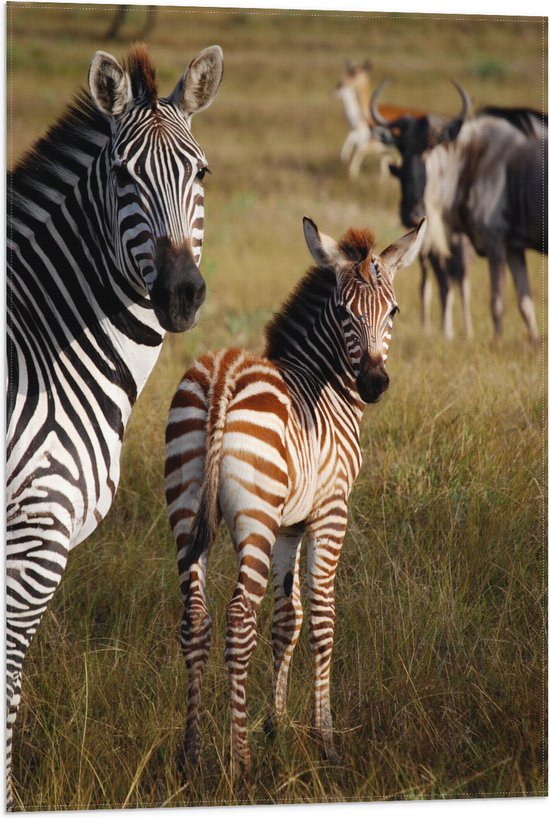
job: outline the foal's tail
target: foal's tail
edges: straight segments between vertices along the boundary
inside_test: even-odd
[[[218,499],[222,443],[228,406],[233,396],[236,382],[243,356],[242,351],[232,349],[224,351],[217,356],[208,391],[208,410],[206,426],[206,445],[204,475],[198,510],[188,536],[186,552],[181,567],[184,571],[200,559],[203,553],[207,553],[214,541],[220,518]]]

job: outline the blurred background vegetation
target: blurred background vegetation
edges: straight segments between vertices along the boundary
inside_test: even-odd
[[[365,800],[545,794],[545,347],[529,348],[510,284],[503,342],[492,345],[487,265],[478,258],[472,266],[474,340],[465,341],[457,313],[455,342],[443,342],[434,290],[432,335],[425,334],[419,320],[418,267],[403,271],[395,284],[401,309],[388,362],[392,386],[380,405],[367,409],[363,425],[364,467],[352,498],[350,525],[338,575],[336,637],[333,670],[333,705],[341,765],[324,766],[308,734],[312,670],[305,638],[300,641],[293,663],[287,725],[273,741],[261,729],[270,698],[269,594],[260,616],[260,639],[249,687],[251,738],[256,763],[249,787],[235,790],[228,778],[227,682],[222,653],[226,605],[234,582],[234,559],[225,533],[214,550],[208,583],[216,634],[205,682],[204,763],[192,781],[179,778],[175,760],[182,740],[185,708],[185,671],[178,644],[180,607],[173,545],[165,514],[162,482],[164,422],[174,389],[192,358],[210,348],[235,344],[261,351],[263,324],[309,266],[300,220],[305,213],[336,238],[348,225],[371,227],[383,246],[400,235],[397,180],[379,176],[378,159],[367,160],[359,178],[351,183],[338,155],[347,130],[340,102],[331,95],[347,58],[373,61],[373,82],[392,79],[384,99],[450,115],[460,106],[451,78],[464,84],[476,104],[544,106],[543,21],[394,15],[187,9],[160,7],[149,41],[162,92],[167,95],[190,60],[203,47],[218,42],[225,52],[225,77],[218,100],[192,124],[213,170],[206,190],[206,232],[202,269],[209,290],[199,326],[188,335],[167,337],[158,365],[132,415],[123,454],[123,477],[113,510],[95,534],[72,554],[67,573],[28,656],[15,751],[15,772],[19,794],[28,809]],[[8,165],[13,165],[84,84],[93,52],[101,48],[122,57],[145,23],[145,9],[130,7],[118,40],[106,42],[114,7],[25,5],[8,5]],[[528,258],[538,318],[544,334],[546,260],[533,253]]]

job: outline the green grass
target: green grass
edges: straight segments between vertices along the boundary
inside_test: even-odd
[[[373,59],[376,80],[392,77],[388,98],[451,114],[460,103],[448,80],[462,80],[477,103],[541,105],[541,23],[415,20],[402,15],[355,19],[337,15],[162,12],[150,42],[163,92],[167,94],[193,55],[203,46],[219,41],[226,54],[226,73],[219,99],[193,125],[210,161],[203,268],[209,293],[199,326],[189,335],[168,337],[157,367],[135,409],[125,438],[122,482],[113,509],[97,532],[72,554],[64,580],[29,652],[15,747],[15,774],[19,796],[27,809],[367,800],[545,793],[545,371],[544,348],[529,348],[510,285],[503,343],[492,346],[487,266],[477,259],[472,269],[475,340],[464,341],[457,314],[457,340],[449,343],[423,332],[419,319],[417,268],[400,272],[396,287],[401,309],[388,362],[392,385],[380,405],[367,409],[363,426],[364,466],[352,496],[349,530],[339,567],[332,700],[341,764],[325,766],[308,734],[313,673],[305,637],[299,642],[293,662],[287,724],[273,741],[262,730],[270,692],[269,593],[261,612],[259,645],[253,661],[248,695],[254,770],[248,787],[235,790],[227,776],[229,743],[226,671],[222,654],[225,614],[236,568],[225,532],[213,552],[208,580],[215,637],[204,686],[204,760],[199,774],[184,783],[175,769],[185,717],[185,671],[177,640],[180,610],[173,542],[165,515],[162,483],[164,422],[173,392],[191,358],[208,349],[234,343],[261,350],[263,325],[310,263],[300,229],[304,212],[335,237],[351,224],[371,226],[382,246],[400,235],[395,179],[381,179],[373,160],[352,184],[337,157],[346,132],[342,111],[330,94],[346,57]],[[13,112],[8,124],[8,161],[13,162],[54,119],[85,79],[91,54],[100,47],[122,56],[128,43],[107,44],[101,39],[111,16],[101,8],[13,8],[8,23],[9,92]],[[529,263],[539,322],[545,317],[545,261],[532,253]],[[140,25],[137,12],[128,21],[129,37]]]

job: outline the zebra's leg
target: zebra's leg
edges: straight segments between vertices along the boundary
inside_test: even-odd
[[[40,530],[37,518],[33,519],[32,529],[27,523],[26,514],[9,521],[7,534],[6,625],[7,715],[6,730],[6,770],[7,774],[6,803],[9,810],[14,809],[13,790],[11,778],[13,730],[20,702],[23,663],[27,650],[45,612],[59,584],[66,565],[69,546],[69,534],[64,522],[55,519],[48,513],[48,531]],[[8,505],[7,515],[9,520],[10,510]]]
[[[421,269],[420,289],[421,315],[422,324],[424,329],[427,334],[431,333],[430,309],[432,293],[432,281],[429,272],[427,257],[422,253],[418,258]]]
[[[507,259],[513,278],[517,296],[519,309],[527,326],[529,335],[529,339],[532,343],[536,343],[539,339],[539,335],[535,312],[534,304],[530,287],[524,251],[507,249]]]
[[[230,683],[230,695],[232,758],[232,774],[235,779],[249,774],[251,765],[251,756],[248,743],[246,693],[246,687],[249,664],[257,642],[257,614],[266,589],[272,548],[278,526],[278,520],[270,519],[263,512],[261,519],[250,519],[250,525],[243,526],[244,516],[243,512],[232,534],[238,557],[238,581],[227,611],[227,629],[225,659],[228,667]]]
[[[207,385],[199,385],[193,377],[186,377],[179,386],[170,409],[166,433],[165,491],[171,527],[177,544],[179,580],[183,601],[180,641],[187,670],[187,716],[182,761],[182,766],[193,766],[198,762],[200,754],[200,725],[199,721],[202,681],[211,641],[211,620],[207,609],[205,589],[208,552],[203,550],[196,558],[191,552],[192,544],[189,540],[189,534],[198,509],[204,476],[207,410]]]
[[[316,526],[317,531],[311,533],[308,545],[308,594],[310,602],[309,619],[309,640],[314,659],[314,702],[313,727],[321,741],[326,759],[335,763],[338,759],[334,743],[331,711],[330,706],[330,669],[333,647],[335,614],[334,595],[334,587],[335,575],[343,539],[343,535],[328,534]],[[338,518],[343,514],[340,508]]]
[[[272,566],[274,593],[274,613],[272,631],[272,639],[274,662],[274,711],[276,720],[280,719],[286,706],[288,675],[292,654],[298,638],[303,619],[303,611],[300,591],[299,570],[300,547],[304,530],[288,529],[279,533],[273,547]],[[269,718],[266,727],[272,725]]]

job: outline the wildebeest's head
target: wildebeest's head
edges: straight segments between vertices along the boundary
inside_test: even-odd
[[[372,117],[378,128],[379,134],[384,142],[395,145],[401,154],[402,162],[400,166],[390,164],[390,172],[401,181],[401,194],[400,211],[403,224],[408,227],[417,226],[425,214],[424,203],[424,195],[426,184],[426,172],[425,161],[427,152],[439,145],[456,139],[471,108],[470,98],[460,84],[454,83],[461,97],[462,105],[460,113],[455,117],[448,120],[444,120],[434,115],[425,115],[417,118],[407,115],[391,121],[384,119],[379,112],[377,101],[387,82],[383,82],[373,94],[370,103]]]

